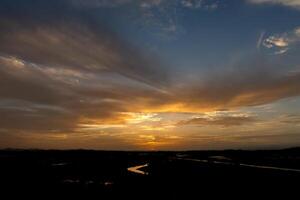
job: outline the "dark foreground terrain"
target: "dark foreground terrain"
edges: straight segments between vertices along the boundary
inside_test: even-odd
[[[257,199],[276,197],[283,199],[300,199],[300,148],[272,151],[202,151],[180,152],[116,152],[94,151],[38,151],[4,150],[0,151],[0,178],[2,199],[13,199],[14,195],[24,199],[28,197],[40,199],[59,199],[64,198],[75,199],[210,199],[214,197],[242,199],[250,198]],[[140,165],[146,165],[141,168],[129,168]]]

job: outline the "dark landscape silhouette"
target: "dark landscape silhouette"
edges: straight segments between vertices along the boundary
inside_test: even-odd
[[[217,151],[156,152],[129,152],[107,151],[77,150],[62,151],[54,150],[1,150],[0,155],[1,188],[11,196],[18,195],[25,197],[37,198],[50,197],[56,199],[64,197],[69,198],[94,199],[156,199],[160,198],[171,199],[210,199],[204,197],[234,197],[238,198],[242,195],[250,197],[269,197],[281,194],[287,198],[297,192],[299,188],[298,182],[300,177],[300,148],[294,148],[285,150],[247,151],[235,150]]]

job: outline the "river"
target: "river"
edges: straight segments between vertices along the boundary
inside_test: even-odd
[[[143,171],[144,170],[140,170],[140,169],[148,166],[148,162],[147,164],[135,166],[127,168],[128,171],[131,172],[132,172],[137,174],[148,175],[148,173]]]

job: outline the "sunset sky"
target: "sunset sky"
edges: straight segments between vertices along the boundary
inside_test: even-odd
[[[300,0],[41,0],[0,0],[0,148],[85,149],[122,150],[254,149],[273,148],[282,148],[300,145]]]

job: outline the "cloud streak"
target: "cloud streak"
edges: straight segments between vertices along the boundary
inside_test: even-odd
[[[9,24],[2,21],[1,27],[7,31],[1,32],[1,45],[0,50],[3,55],[13,55],[20,59],[29,61],[36,64],[61,68],[70,68],[80,70],[83,72],[101,73],[107,71],[114,72],[132,79],[146,83],[152,82],[163,83],[159,81],[166,80],[163,70],[156,71],[160,67],[158,63],[151,63],[150,59],[138,51],[121,41],[117,36],[113,36],[113,33],[105,32],[98,30],[93,30],[81,24],[66,23],[53,25],[35,24],[31,27],[22,27],[25,26],[10,20]]]
[[[187,120],[178,121],[177,126],[195,125],[193,126],[213,126],[230,127],[246,125],[252,124],[253,123],[259,121],[256,116],[240,113],[232,113],[224,111],[222,112],[217,112],[212,115],[213,114],[205,114],[201,116],[193,117]]]
[[[275,4],[282,5],[298,9],[300,9],[300,1],[298,0],[247,0],[250,2],[256,4],[272,4],[277,5]]]

